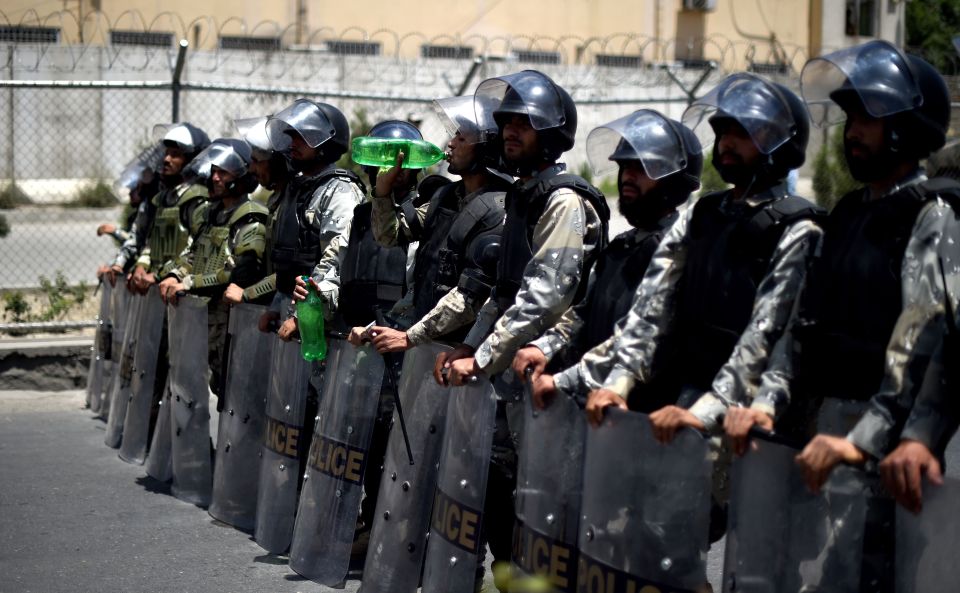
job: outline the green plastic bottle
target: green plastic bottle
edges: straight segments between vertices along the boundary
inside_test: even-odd
[[[413,169],[422,169],[433,165],[444,159],[445,155],[443,150],[430,142],[418,140],[362,136],[354,138],[352,142],[352,160],[359,165],[387,168],[394,166],[398,153],[402,151],[405,155],[402,168]]]
[[[323,300],[316,289],[312,287],[308,276],[303,276],[309,291],[306,300],[297,302],[298,325],[301,337],[301,353],[304,359],[310,361],[321,361],[325,359],[327,354],[327,346],[324,327],[324,305]]]

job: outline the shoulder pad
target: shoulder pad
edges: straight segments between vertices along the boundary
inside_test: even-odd
[[[826,211],[812,202],[799,196],[787,195],[786,197],[774,200],[770,203],[765,205],[750,219],[749,226],[755,232],[762,233],[774,227],[783,227],[800,220],[811,220],[818,221],[826,218]]]
[[[241,222],[254,221],[266,223],[269,217],[269,210],[264,206],[258,202],[251,200],[247,200],[236,209],[231,216],[228,224],[231,226]]]
[[[934,199],[938,197],[946,201],[956,213],[960,216],[960,182],[954,179],[947,177],[934,177],[914,186],[922,200]]]
[[[607,204],[604,194],[597,188],[578,175],[567,173],[561,173],[543,181],[540,184],[541,191],[544,195],[548,195],[559,189],[571,189],[590,201],[597,210],[603,221],[609,220],[610,216],[609,208]]]
[[[208,197],[208,190],[206,186],[198,184],[183,184],[175,190],[179,196],[178,201],[178,205],[183,204],[193,199]]]

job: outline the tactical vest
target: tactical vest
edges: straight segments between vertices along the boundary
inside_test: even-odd
[[[720,207],[728,191],[704,196],[696,203],[688,228],[688,245],[685,268],[679,282],[676,307],[674,315],[677,323],[676,344],[679,349],[668,372],[677,383],[703,390],[709,389],[719,369],[729,358],[737,342],[749,323],[759,285],[769,269],[771,259],[785,229],[796,221],[823,217],[824,211],[802,197],[790,196],[777,198],[752,207],[742,204],[743,210],[728,212]]]
[[[468,263],[467,248],[471,240],[482,233],[497,232],[503,223],[504,213],[504,192],[485,192],[473,197],[463,210],[459,210],[457,191],[464,187],[461,183],[447,185],[438,190],[430,204],[424,222],[427,235],[421,240],[415,258],[413,303],[416,317],[420,319],[435,307],[442,297],[458,286],[461,275]],[[456,336],[445,336],[446,339],[456,340],[465,336],[465,329]]]
[[[167,262],[172,262],[185,249],[191,232],[191,220],[194,209],[208,196],[205,186],[182,184],[174,188],[165,190],[152,199],[156,208],[148,243],[150,250],[151,272],[159,273]]]
[[[503,232],[503,242],[496,286],[496,294],[502,312],[513,304],[522,282],[524,270],[533,257],[532,236],[535,228],[545,210],[549,196],[555,191],[565,188],[574,191],[593,206],[601,221],[601,234],[599,242],[591,249],[584,262],[583,277],[574,302],[578,302],[585,292],[587,283],[585,279],[597,254],[606,247],[610,212],[604,195],[581,177],[566,173],[558,173],[523,192],[515,184],[506,195],[506,219]]]
[[[795,345],[798,363],[796,373],[802,382],[801,390],[813,396],[866,401],[878,391],[884,375],[886,347],[903,307],[901,265],[916,220],[925,204],[938,195],[950,201],[955,199],[949,194],[960,195],[960,185],[952,181],[935,179],[909,187],[881,199],[864,201],[862,189],[846,195],[839,201],[826,222],[821,255],[814,261],[801,302],[795,332]]]
[[[372,203],[366,202],[355,207],[346,253],[341,264],[340,273],[339,312],[348,325],[364,325],[375,320],[377,307],[385,314],[404,295],[406,288],[406,268],[407,252],[404,247],[383,247],[374,239],[371,221]]]
[[[637,289],[655,251],[663,238],[663,230],[649,231],[636,229],[613,239],[608,247],[598,256],[594,278],[594,287],[587,301],[582,304],[584,326],[578,341],[578,357],[613,335],[615,323],[629,312]]]
[[[334,178],[345,179],[363,188],[363,183],[356,174],[351,171],[342,169],[329,169],[316,176],[295,178],[286,185],[278,202],[278,206],[269,232],[271,265],[277,274],[277,290],[284,293],[292,292],[296,276],[309,274],[319,260],[322,253],[322,242],[320,234],[314,227],[306,222],[306,211],[315,192]]]
[[[205,221],[193,243],[192,273],[196,275],[215,274],[224,269],[233,254],[235,235],[243,225],[254,222],[266,223],[268,216],[268,210],[259,203],[248,200],[236,207],[226,220],[221,220],[223,211],[219,204],[211,206],[206,212]]]

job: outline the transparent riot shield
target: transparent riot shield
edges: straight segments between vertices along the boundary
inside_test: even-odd
[[[266,403],[265,426],[260,451],[261,456],[257,496],[255,538],[258,544],[268,552],[279,554],[286,552],[292,538],[297,502],[300,467],[298,453],[302,445],[299,441],[303,426],[310,374],[310,364],[301,357],[299,342],[283,342],[275,337],[271,358],[269,386]]]
[[[708,441],[695,431],[681,430],[670,445],[662,445],[654,439],[647,415],[608,408],[602,426],[587,430],[583,477],[582,512],[579,535],[578,591],[633,591],[660,590],[678,593],[697,590],[707,583],[706,571],[712,466],[709,458]]]
[[[525,413],[519,453],[513,552],[514,578],[511,589],[519,592],[574,591],[576,587],[578,525],[581,503],[581,488],[586,425],[584,412],[568,396],[560,395],[544,410],[535,410],[529,397],[523,402]]]
[[[424,563],[422,589],[423,593],[469,592],[474,590],[481,547],[481,534],[484,504],[496,416],[496,397],[492,384],[484,378],[474,383],[451,389],[447,412],[446,425]]]
[[[243,304],[232,307],[229,319],[229,348],[225,392],[218,430],[216,462],[214,470],[212,500],[209,510],[210,516],[246,531],[254,530],[260,462],[260,448],[263,441],[266,396],[269,384],[268,366],[276,337],[271,334],[258,331],[258,320],[267,309],[261,306]]]
[[[348,571],[351,549],[363,493],[363,477],[367,467],[367,455],[376,417],[385,368],[383,357],[371,346],[356,347],[337,339],[341,344],[328,356],[316,425],[310,449],[290,552],[290,566],[296,572],[321,584],[336,585],[343,581]],[[377,466],[370,471],[380,471]]]
[[[166,308],[160,297],[158,287],[154,285],[142,299],[137,332],[138,336],[133,361],[133,368],[128,405],[123,423],[122,438],[119,454],[120,458],[128,462],[142,464],[146,457],[150,428],[151,410],[154,398],[156,373],[159,357],[167,355],[160,350]]]
[[[171,408],[170,413],[172,477],[172,492],[179,499],[204,507],[209,506],[212,487],[212,470],[208,375],[208,343],[207,302],[196,297],[188,296],[180,298],[176,306],[168,306]]]
[[[899,505],[896,511],[896,593],[923,593],[950,590],[960,579],[960,565],[957,561],[957,551],[960,547],[960,480],[946,477],[942,486],[934,486],[924,482],[923,487],[922,511],[916,516]]]
[[[112,329],[109,335],[110,339],[109,350],[112,363],[104,384],[104,390],[98,408],[90,407],[102,420],[107,420],[110,410],[110,397],[114,389],[114,385],[117,381],[121,355],[130,308],[135,296],[127,290],[122,283],[112,291],[111,302],[111,311]]]
[[[140,332],[141,312],[144,296],[136,295],[131,297],[124,326],[124,337],[119,357],[119,365],[117,371],[117,377],[113,384],[109,400],[109,410],[104,441],[106,445],[112,448],[118,448],[122,439],[123,425],[131,391],[131,387],[135,364],[134,359]]]
[[[170,411],[172,407],[172,401],[170,389],[170,377],[168,373],[158,411],[157,418],[144,469],[149,477],[162,482],[170,481],[172,477]]]
[[[91,349],[91,358],[88,376],[86,394],[86,406],[91,409],[99,409],[106,378],[108,373],[107,366],[110,362],[112,339],[111,304],[113,287],[107,280],[102,280],[99,286],[101,292],[95,332],[94,343]]]
[[[433,380],[433,368],[437,356],[451,348],[437,344],[425,344],[408,351],[404,359],[399,388],[414,464],[410,464],[396,411],[394,415],[394,428],[390,434],[368,552],[364,568],[362,588],[364,592],[413,593],[417,590],[422,567],[441,450],[450,391]]]
[[[749,452],[733,462],[726,544],[723,589],[726,593],[741,592],[774,593],[789,591],[845,593],[859,593],[864,532],[871,480],[863,473],[844,466],[835,469],[819,495],[812,494],[805,485],[795,459],[799,451],[791,447],[759,438],[753,438]]]

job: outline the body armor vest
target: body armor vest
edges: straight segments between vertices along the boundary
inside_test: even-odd
[[[592,257],[585,258],[583,271],[585,280],[596,254],[606,247],[610,212],[605,197],[600,191],[580,177],[572,174],[559,173],[524,191],[515,186],[506,193],[506,219],[503,232],[503,242],[496,286],[496,294],[500,310],[504,311],[513,304],[522,282],[524,270],[533,256],[532,237],[535,227],[546,208],[548,198],[554,191],[564,188],[571,189],[592,205],[600,219],[601,227],[601,236],[597,245],[593,246]],[[575,303],[581,299],[586,289],[586,281],[581,281]]]
[[[797,376],[802,378],[804,391],[818,398],[827,397],[865,401],[872,397],[880,387],[884,372],[886,346],[902,309],[901,263],[913,228],[924,205],[939,192],[929,190],[927,185],[938,180],[930,180],[877,200],[864,201],[862,189],[842,197],[826,221],[822,252],[811,268],[796,324],[795,336],[798,359]]]
[[[768,270],[774,251],[786,227],[799,220],[820,217],[824,212],[804,198],[789,196],[774,199],[752,207],[744,204],[733,212],[724,211],[722,204],[727,191],[702,197],[696,204],[689,224],[686,266],[679,282],[676,308],[678,356],[670,356],[676,366],[667,372],[681,385],[688,385],[704,391],[709,389],[716,374],[729,357],[750,319],[759,285]]]
[[[407,252],[404,247],[383,247],[374,239],[371,222],[372,204],[367,202],[355,208],[346,252],[341,263],[340,276],[339,312],[349,326],[365,325],[376,318],[375,309],[379,308],[384,314],[402,297],[406,289],[406,266]]]
[[[279,197],[277,210],[273,217],[269,234],[271,267],[277,272],[277,291],[284,293],[292,292],[296,276],[310,274],[322,254],[322,243],[320,233],[305,221],[306,210],[315,192],[333,178],[345,179],[363,188],[363,184],[359,177],[351,171],[342,169],[329,169],[317,176],[293,178],[283,189],[283,195]]]
[[[238,240],[243,240],[236,235],[244,225],[254,222],[266,223],[268,215],[267,209],[258,203],[248,200],[239,205],[231,212],[224,212],[220,203],[211,205],[205,213],[203,225],[193,243],[192,273],[196,275],[215,274],[226,268],[231,259]]]
[[[156,208],[148,244],[150,248],[151,272],[161,273],[164,265],[175,260],[185,248],[192,230],[190,223],[194,209],[208,196],[205,186],[182,184],[174,188],[165,190],[153,198],[153,202]]]
[[[463,210],[459,210],[457,191],[463,191],[463,184],[448,184],[436,192],[425,217],[424,227],[428,236],[421,240],[416,255],[414,274],[414,308],[417,319],[421,319],[434,308],[443,296],[458,286],[462,274],[468,263],[467,249],[471,240],[481,234],[493,232],[498,233],[504,219],[504,192],[484,192],[473,197]],[[443,338],[456,341],[465,336],[467,327]]]

